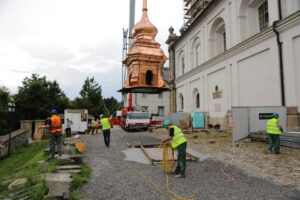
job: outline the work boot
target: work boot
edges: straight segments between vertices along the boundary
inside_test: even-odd
[[[180,174],[180,171],[175,170],[170,173],[171,174],[177,174],[175,175]]]
[[[174,177],[176,178],[185,178],[185,175],[183,174],[179,174]]]
[[[273,152],[272,148],[269,148],[270,153],[272,154]]]

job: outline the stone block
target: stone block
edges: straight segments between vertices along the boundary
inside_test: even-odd
[[[72,170],[81,169],[81,166],[79,165],[66,165],[62,166],[58,166],[57,169],[60,170]]]
[[[26,179],[28,178],[19,178],[21,179],[17,179],[11,183],[8,187],[9,190],[11,191],[17,189],[22,188],[28,180]]]

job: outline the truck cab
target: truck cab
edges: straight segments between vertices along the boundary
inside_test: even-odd
[[[125,122],[125,129],[140,129],[147,130],[150,125],[150,117],[148,112],[137,112],[133,111],[135,112],[127,112]]]

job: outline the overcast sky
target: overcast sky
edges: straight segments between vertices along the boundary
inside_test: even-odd
[[[27,76],[31,76],[32,73],[37,73],[41,75],[46,75],[49,80],[57,80],[63,90],[71,100],[77,97],[84,81],[88,77],[94,76],[98,82],[102,85],[103,97],[109,97],[114,96],[120,100],[121,96],[117,91],[121,86],[122,29],[128,27],[129,9],[129,0],[0,0],[0,86],[7,86],[12,93],[17,93],[17,87],[21,85],[21,81]],[[172,25],[177,33],[183,22],[182,16],[183,12],[182,8],[183,4],[183,0],[148,0],[148,13],[150,21],[158,28],[158,34],[156,39],[162,46],[163,50],[168,58],[167,46],[165,42],[169,34],[168,29]],[[142,12],[142,0],[136,0],[136,9],[135,24],[140,20]]]

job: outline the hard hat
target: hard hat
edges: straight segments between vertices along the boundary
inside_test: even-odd
[[[171,121],[168,120],[164,121],[164,125],[163,123],[164,128],[168,128],[166,127],[171,124]]]
[[[51,112],[51,114],[56,114],[58,112],[54,109],[52,109]]]
[[[273,117],[279,117],[279,114],[277,113],[273,113]]]

